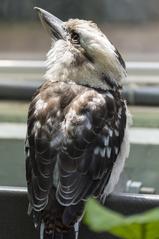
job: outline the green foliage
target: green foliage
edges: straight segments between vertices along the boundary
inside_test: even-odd
[[[121,238],[126,239],[159,239],[159,208],[154,209],[144,213],[132,216],[127,216],[127,217],[120,214],[112,211],[108,209],[106,209],[93,199],[90,199],[86,204],[85,211],[84,222],[89,226],[91,230],[98,232],[102,232],[106,231]]]

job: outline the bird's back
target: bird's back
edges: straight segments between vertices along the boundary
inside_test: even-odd
[[[47,82],[40,87],[34,97],[30,105],[28,117],[28,129],[26,143],[26,171],[28,188],[30,203],[33,209],[35,221],[43,221],[45,225],[45,235],[50,234],[53,230],[67,232],[75,223],[82,214],[83,210],[83,200],[93,195],[101,198],[110,192],[113,185],[109,185],[109,180],[113,172],[114,166],[120,153],[126,126],[126,108],[125,103],[119,93],[116,92],[96,90],[91,88],[78,85],[74,83],[54,82]],[[118,167],[117,175],[112,176],[118,178],[121,171]],[[125,160],[124,158],[119,160]]]

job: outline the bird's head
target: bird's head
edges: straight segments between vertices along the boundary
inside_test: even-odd
[[[47,64],[48,68],[46,75],[47,80],[57,81],[62,80],[60,81],[76,82],[77,84],[86,85],[92,87],[104,89],[111,89],[115,87],[120,87],[121,81],[126,75],[125,64],[121,56],[115,47],[111,43],[101,30],[97,26],[96,24],[90,21],[75,19],[71,19],[66,22],[62,21],[48,12],[44,10],[39,8],[34,8],[37,10],[41,20],[43,24],[50,33],[52,38],[52,46],[48,54]]]

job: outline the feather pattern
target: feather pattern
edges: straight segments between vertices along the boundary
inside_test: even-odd
[[[73,230],[73,226],[81,216],[83,212],[83,201],[92,195],[101,197],[108,183],[115,162],[120,151],[121,144],[123,139],[126,122],[126,110],[125,103],[119,94],[109,91],[99,92],[87,87],[62,82],[60,83],[44,83],[36,94],[30,106],[28,120],[28,130],[26,140],[26,173],[29,197],[30,202],[33,209],[35,223],[42,221],[45,226],[43,230],[41,225],[41,234],[44,233],[44,239],[54,238],[48,236],[56,229],[56,238],[63,238],[61,233],[64,233]]]

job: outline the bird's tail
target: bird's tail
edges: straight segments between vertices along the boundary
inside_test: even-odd
[[[60,231],[54,231],[46,232],[44,223],[41,223],[40,230],[40,239],[77,239],[78,237],[78,225],[76,224],[75,226],[70,228],[69,230],[64,232]]]
[[[80,221],[83,211],[84,205],[83,201],[76,205],[71,205],[67,207],[60,205],[56,198],[55,194],[55,190],[56,189],[52,188],[50,190],[50,194],[48,203],[46,208],[41,212],[41,216],[39,219],[38,218],[38,214],[37,217],[36,215],[34,220],[35,222],[37,218],[39,220],[37,221],[38,227],[40,234],[40,239],[77,239],[78,237],[79,225]],[[36,212],[33,213],[36,214]]]

